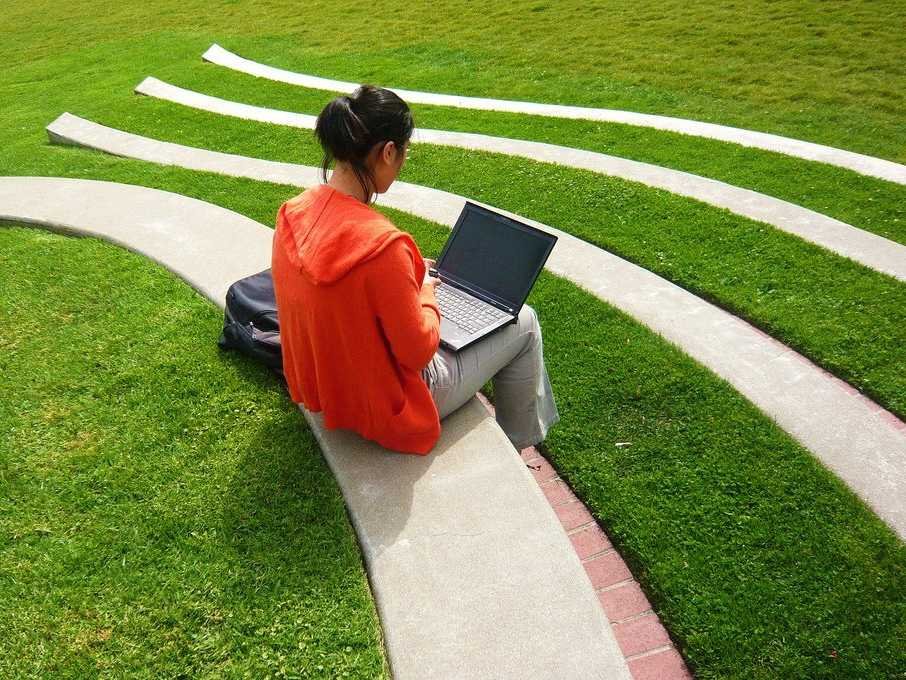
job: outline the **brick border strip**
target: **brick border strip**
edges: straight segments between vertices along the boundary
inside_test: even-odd
[[[611,625],[613,632],[634,680],[691,680],[692,674],[629,568],[588,509],[565,482],[547,459],[534,446],[521,450],[520,455],[557,516],[586,572]],[[494,414],[494,406],[479,392],[478,397],[490,413]]]

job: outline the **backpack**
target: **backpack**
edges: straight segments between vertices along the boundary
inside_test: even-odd
[[[277,311],[271,270],[268,269],[233,283],[228,290],[226,297],[224,327],[217,344],[224,350],[237,350],[263,363],[282,377],[283,367]]]

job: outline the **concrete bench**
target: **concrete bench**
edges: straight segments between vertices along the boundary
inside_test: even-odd
[[[317,414],[305,413],[342,491],[361,546],[383,628],[387,654],[394,676],[399,679],[458,678],[630,678],[626,663],[581,564],[551,507],[499,427],[475,398],[445,421],[441,441],[426,458],[391,453],[346,431],[325,431]],[[273,230],[226,209],[172,193],[137,186],[87,180],[17,177],[0,179],[0,220],[29,223],[68,233],[100,237],[142,254],[168,268],[221,307],[229,284],[268,266]]]

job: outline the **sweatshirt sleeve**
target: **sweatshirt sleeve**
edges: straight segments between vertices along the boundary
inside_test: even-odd
[[[420,370],[426,366],[437,350],[439,342],[440,313],[432,286],[421,286],[425,268],[418,251],[404,239],[397,239],[376,259],[370,286],[374,306],[382,329],[389,343],[391,351],[400,364],[413,370]]]

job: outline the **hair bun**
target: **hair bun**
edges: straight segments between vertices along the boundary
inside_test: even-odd
[[[352,99],[348,96],[334,98],[327,106],[318,118],[316,126],[316,133],[323,147],[328,150],[335,159],[346,161],[359,157],[364,149],[366,153],[369,146],[369,132],[363,121],[355,112]]]
[[[414,125],[408,105],[392,91],[368,85],[362,85],[350,94],[338,96],[328,103],[317,118],[315,133],[324,151],[323,167],[325,180],[327,170],[334,160],[351,163],[368,194],[372,190],[367,186],[370,172],[366,166],[367,156],[376,143],[392,141],[400,151],[410,139]]]

